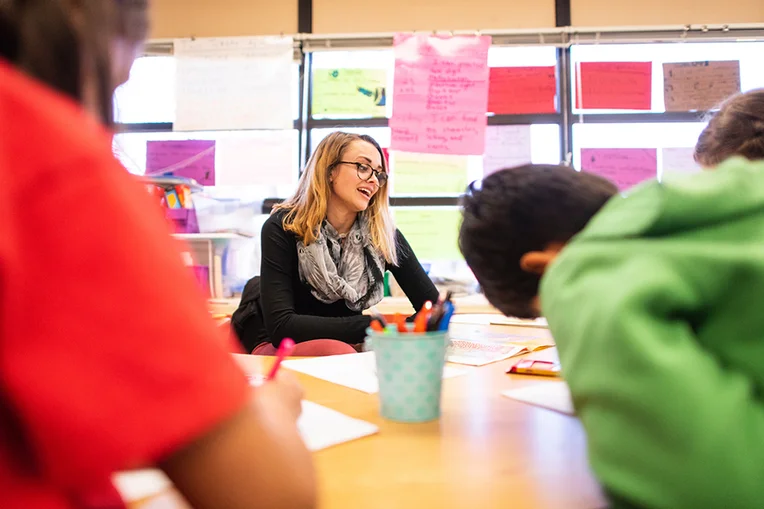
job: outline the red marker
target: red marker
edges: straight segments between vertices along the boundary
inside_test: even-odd
[[[414,320],[414,332],[419,333],[423,333],[427,331],[427,323],[430,317],[432,310],[433,305],[431,301],[426,301],[419,313],[416,316]]]
[[[294,350],[295,344],[293,340],[289,338],[284,338],[280,343],[279,347],[276,354],[276,359],[273,364],[269,373],[266,378],[268,380],[273,380],[275,377],[284,358],[290,356],[293,350]]]

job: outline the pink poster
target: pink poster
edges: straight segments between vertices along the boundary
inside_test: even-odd
[[[192,178],[202,185],[209,186],[215,185],[215,140],[166,140],[164,141],[147,141],[146,175],[169,175]]]
[[[491,40],[490,36],[436,36],[405,34],[397,34],[394,39],[395,53],[395,69],[393,93],[393,114],[389,124],[392,130],[391,149],[411,152],[460,155],[482,155],[485,144],[486,114],[488,101],[489,73],[487,58]]]
[[[657,149],[653,148],[589,148],[581,150],[581,169],[588,172],[595,173],[610,180],[621,190],[627,189],[645,180],[657,178]]]

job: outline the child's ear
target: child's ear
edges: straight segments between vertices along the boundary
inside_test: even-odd
[[[548,266],[552,263],[564,246],[562,243],[551,243],[543,251],[531,251],[524,254],[520,260],[520,265],[521,269],[527,272],[540,275],[543,275]]]

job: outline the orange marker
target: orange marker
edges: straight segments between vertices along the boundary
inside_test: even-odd
[[[374,331],[378,332],[383,333],[385,329],[384,328],[382,324],[378,319],[375,318],[371,320],[370,326]]]
[[[402,314],[396,313],[394,316],[394,321],[397,326],[398,332],[401,333],[405,333],[409,332],[408,328],[407,328],[405,319]]]
[[[418,333],[422,333],[426,332],[427,328],[427,323],[431,314],[432,310],[432,301],[427,301],[424,305],[420,311],[416,316],[414,320],[414,332]]]

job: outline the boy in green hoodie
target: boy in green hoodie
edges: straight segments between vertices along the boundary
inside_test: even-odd
[[[734,158],[711,172],[643,184],[603,205],[616,190],[599,177],[562,167],[529,166],[497,172],[471,188],[465,200],[459,246],[490,301],[505,314],[523,317],[546,316],[559,350],[564,376],[570,387],[576,410],[588,434],[590,464],[616,507],[665,508],[764,508],[764,318],[759,299],[764,293],[764,164]]]

